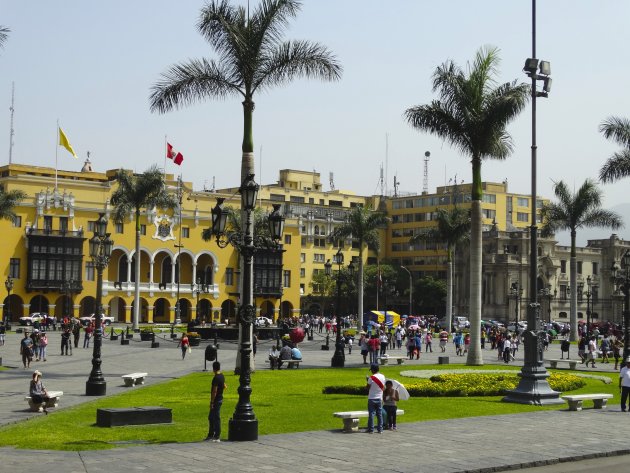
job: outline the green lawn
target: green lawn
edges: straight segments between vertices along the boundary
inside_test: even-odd
[[[0,428],[0,445],[8,445],[20,448],[43,448],[61,450],[107,449],[137,443],[190,442],[203,440],[206,435],[210,384],[212,373],[196,373],[162,384],[141,388],[134,388],[123,394],[100,399],[72,408],[64,409],[20,423]],[[332,413],[338,411],[367,409],[365,396],[333,395],[322,395],[322,387],[329,385],[352,384],[363,385],[367,372],[365,368],[328,369],[261,370],[252,375],[252,404],[259,422],[259,435],[315,430],[341,429],[342,421],[332,417]],[[466,398],[415,398],[398,403],[405,412],[398,423],[535,411],[542,409],[558,409],[562,406],[538,407],[500,402],[502,397],[470,397]],[[96,426],[96,409],[100,407],[129,407],[134,406],[160,406],[172,408],[174,422],[169,425],[134,426],[102,428]],[[226,372],[227,389],[222,410],[223,437],[227,437],[228,419],[232,416],[237,400],[238,377]],[[609,374],[612,384],[605,384],[599,380],[587,379],[587,385],[573,393],[606,392],[616,396],[610,403],[620,402],[616,374]],[[405,384],[405,378],[399,376],[400,371],[409,370],[407,366],[384,366],[382,372],[385,376],[397,379]],[[484,369],[505,369],[505,367],[486,365]],[[435,369],[440,368],[434,365],[412,369]],[[449,365],[446,369],[466,367],[462,365]]]

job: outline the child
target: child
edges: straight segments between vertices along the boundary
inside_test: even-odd
[[[387,380],[385,384],[385,389],[383,392],[384,408],[387,415],[387,423],[386,430],[396,430],[396,423],[397,401],[399,400],[399,396],[398,391],[393,388],[393,384],[391,380]]]

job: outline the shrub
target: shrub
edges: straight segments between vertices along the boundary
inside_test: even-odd
[[[507,391],[515,389],[519,381],[517,374],[493,374],[472,373],[468,374],[444,374],[433,376],[429,379],[418,379],[404,385],[412,397],[455,397],[478,396],[496,396],[503,395]],[[571,391],[585,386],[585,381],[574,375],[559,373],[552,373],[548,380],[551,388],[561,392]],[[328,386],[323,388],[323,394],[338,394],[365,395],[367,391],[364,386],[347,386]]]

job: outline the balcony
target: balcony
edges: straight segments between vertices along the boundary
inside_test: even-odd
[[[178,292],[177,283],[169,283],[160,286],[157,282],[152,283],[144,282],[140,282],[140,293],[150,297],[157,296],[162,296],[168,298],[172,298],[176,297]],[[125,292],[129,294],[133,293],[135,289],[135,282],[119,282],[103,280],[103,290],[104,294],[120,292]],[[192,288],[190,283],[180,283],[179,290],[180,297],[190,297],[194,298],[197,296],[196,291]],[[219,284],[209,284],[207,292],[200,292],[200,298],[204,295],[214,297],[216,300],[219,296]]]

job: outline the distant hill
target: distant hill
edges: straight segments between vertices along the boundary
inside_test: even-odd
[[[578,229],[576,236],[577,246],[580,247],[586,246],[588,240],[609,238],[611,234],[616,233],[621,239],[630,240],[630,203],[624,203],[610,208],[610,210],[614,211],[621,215],[624,223],[624,228],[614,231],[610,229],[588,228]],[[566,230],[555,235],[561,245],[570,246],[570,233]]]

